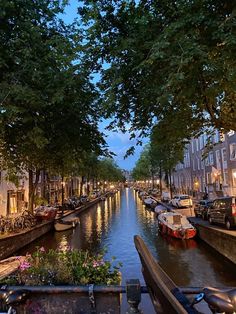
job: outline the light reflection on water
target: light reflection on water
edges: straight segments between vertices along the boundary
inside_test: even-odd
[[[136,192],[131,189],[126,188],[114,196],[107,199],[99,204],[80,214],[80,223],[75,229],[64,232],[49,233],[39,240],[30,245],[19,253],[32,252],[36,246],[44,246],[47,248],[56,248],[62,245],[68,245],[73,248],[82,249],[88,249],[94,253],[105,248],[108,250],[106,254],[108,258],[115,256],[117,261],[121,261],[124,264],[121,270],[123,284],[127,279],[134,278],[140,279],[141,284],[145,284],[141,273],[141,267],[137,251],[136,251],[133,240],[134,235],[139,234],[143,239],[169,276],[180,286],[236,286],[236,282],[235,267],[224,259],[205,244],[194,240],[189,240],[183,241],[167,237],[162,237],[157,230],[157,222],[153,212],[146,209],[138,197]],[[143,307],[149,314],[154,313],[152,307],[146,297],[142,297],[144,300]]]

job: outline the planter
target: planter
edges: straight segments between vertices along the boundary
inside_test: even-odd
[[[120,314],[120,292],[111,287],[105,286],[99,287],[98,285],[93,294],[90,290],[89,292],[88,286],[58,286],[54,287],[48,286],[35,287],[25,286],[17,286],[13,287],[8,287],[8,291],[28,290],[29,294],[25,302],[18,305],[13,305],[13,307],[17,312],[17,314],[56,314],[60,313],[73,314],[101,313]],[[3,302],[0,301],[0,308],[4,310]],[[94,303],[90,301],[94,299]]]

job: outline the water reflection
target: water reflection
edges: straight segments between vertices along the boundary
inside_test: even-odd
[[[204,286],[208,285],[213,286],[236,286],[236,277],[234,265],[225,260],[208,246],[201,242],[194,240],[189,240],[183,241],[162,236],[158,233],[157,222],[154,213],[146,209],[137,195],[132,189],[127,188],[122,191],[84,212],[80,213],[80,222],[74,230],[69,230],[63,233],[49,233],[42,238],[27,247],[21,253],[29,252],[35,250],[35,246],[44,246],[48,248],[55,248],[61,245],[68,245],[73,248],[82,249],[88,249],[94,253],[106,247],[108,250],[106,257],[116,256],[117,260],[123,262],[122,275],[122,283],[131,278],[139,278],[143,285],[144,282],[141,271],[140,261],[133,242],[133,236],[139,234],[144,240],[154,255],[168,274],[178,285],[185,286]],[[152,307],[146,297],[143,297],[145,312],[154,313]]]

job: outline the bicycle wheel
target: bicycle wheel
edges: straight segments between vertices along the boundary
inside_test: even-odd
[[[29,219],[25,219],[24,224],[24,228],[31,228],[31,223]]]

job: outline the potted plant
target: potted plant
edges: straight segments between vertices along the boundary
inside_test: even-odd
[[[27,255],[23,262],[21,262],[17,272],[3,280],[4,284],[8,284],[8,290],[16,290],[23,289],[30,292],[25,303],[17,305],[17,313],[51,313],[90,313],[92,308],[96,309],[96,313],[120,313],[120,294],[111,288],[115,285],[120,284],[121,276],[119,270],[121,264],[113,265],[113,261],[104,260],[104,253],[93,255],[86,251],[73,250],[66,248],[55,250],[51,249],[47,251],[42,247],[37,249],[37,251],[31,255]],[[100,290],[94,293],[91,289],[91,285],[96,285]]]

